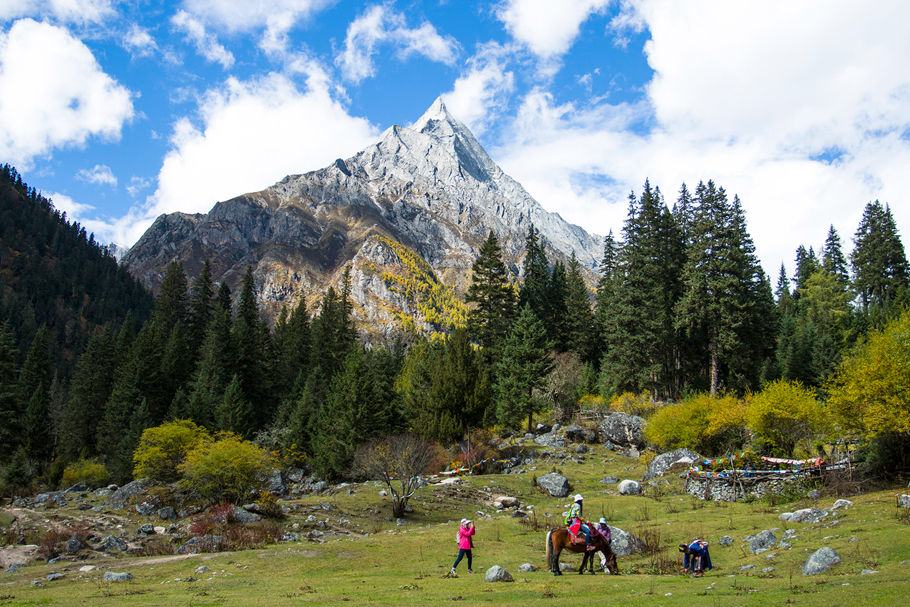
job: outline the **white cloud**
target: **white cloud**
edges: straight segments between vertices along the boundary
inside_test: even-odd
[[[856,3],[812,2],[767,5],[723,2],[682,3],[644,0],[634,6],[652,34],[645,55],[655,73],[641,106],[596,105],[585,107],[558,104],[542,90],[528,94],[508,135],[494,156],[547,207],[598,233],[621,228],[628,190],[640,190],[645,178],[662,187],[668,203],[672,203],[683,180],[692,188],[699,180],[711,178],[742,199],[752,235],[766,271],[774,276],[782,260],[792,269],[794,252],[799,243],[821,247],[830,222],[839,232],[848,250],[866,202],[876,198],[889,202],[904,238],[910,233],[910,170],[910,73],[894,68],[896,59],[910,56],[910,40],[903,27],[910,21],[910,6],[902,2],[879,3],[874,9]],[[823,160],[833,149],[840,158]]]
[[[232,32],[265,29],[259,46],[268,53],[281,55],[286,52],[288,44],[287,33],[297,23],[310,17],[331,4],[336,0],[185,0],[183,4],[187,10],[208,24]]]
[[[7,32],[0,32],[0,146],[8,160],[26,170],[35,157],[49,154],[56,148],[69,145],[80,145],[93,136],[115,141],[120,138],[122,125],[133,116],[134,111],[129,91],[103,72],[89,49],[64,29],[48,24],[25,19],[15,22]]]
[[[44,195],[51,200],[55,208],[66,213],[70,222],[83,214],[96,208],[87,204],[78,203],[68,196],[63,194],[54,192]]]
[[[219,43],[214,35],[207,33],[205,27],[202,22],[186,11],[180,10],[172,17],[171,22],[177,30],[185,33],[201,55],[210,61],[221,64],[224,69],[230,68],[233,64],[235,59],[232,53]]]
[[[151,56],[158,47],[157,44],[148,31],[136,24],[132,24],[129,30],[124,37],[122,43],[125,49],[131,52],[134,57],[144,57]]]
[[[407,28],[405,16],[384,5],[375,5],[367,10],[350,24],[347,30],[344,51],[335,59],[345,78],[356,83],[375,74],[376,69],[373,60],[379,44],[391,44],[396,46],[398,55],[401,59],[405,59],[410,55],[416,53],[424,56],[431,60],[449,65],[453,64],[458,54],[458,43],[451,36],[441,36],[432,24],[425,22],[416,28]]]
[[[533,53],[546,60],[555,59],[566,53],[578,35],[581,24],[593,14],[602,12],[611,0],[506,0],[497,10],[497,18],[503,22],[508,33],[517,41],[528,47]]]
[[[109,0],[0,0],[0,20],[9,20],[24,17],[50,17],[62,23],[81,24],[100,23],[115,13]]]
[[[482,134],[499,116],[514,88],[514,73],[507,69],[506,57],[512,50],[493,42],[480,46],[475,54],[466,63],[467,69],[456,80],[451,91],[443,95],[448,110],[457,118],[468,125],[476,135]]]
[[[287,77],[273,73],[246,82],[231,78],[220,88],[211,90],[204,96],[199,108],[199,126],[187,117],[175,122],[171,140],[172,148],[165,157],[158,175],[158,188],[145,207],[135,209],[107,229],[111,241],[126,244],[134,243],[158,214],[179,211],[192,213],[209,211],[215,202],[267,187],[289,174],[295,174],[327,166],[337,157],[346,157],[376,140],[379,131],[364,119],[351,116],[330,94],[330,83],[324,72],[310,62],[307,85],[302,91]]]
[[[117,179],[109,166],[97,164],[91,169],[82,169],[77,172],[76,179],[90,183],[102,185],[108,185],[116,187],[117,183]]]
[[[126,186],[127,191],[131,197],[136,198],[140,192],[149,187],[152,182],[150,179],[132,176],[130,180],[130,185]]]

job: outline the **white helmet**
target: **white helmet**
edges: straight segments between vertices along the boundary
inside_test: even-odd
[[[578,502],[583,501],[583,496],[580,494],[576,494],[574,497],[574,502]]]

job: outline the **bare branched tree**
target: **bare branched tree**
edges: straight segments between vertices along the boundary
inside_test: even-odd
[[[360,446],[355,456],[354,467],[356,473],[367,478],[380,480],[385,484],[392,499],[393,516],[400,517],[404,514],[408,501],[423,484],[422,475],[426,473],[429,465],[434,459],[436,449],[435,444],[411,434],[402,434],[371,441]]]

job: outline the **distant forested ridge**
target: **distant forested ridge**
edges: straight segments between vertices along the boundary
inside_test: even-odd
[[[629,197],[627,217],[619,237],[606,236],[596,292],[590,292],[577,259],[550,261],[540,232],[529,226],[520,277],[507,270],[497,238],[491,232],[472,267],[466,325],[430,338],[403,330],[385,332],[386,341],[363,344],[353,321],[350,276],[346,270],[340,289],[328,288],[314,311],[302,299],[268,323],[261,312],[252,270],[248,269],[238,294],[213,281],[208,261],[196,276],[187,276],[181,263],[171,262],[149,313],[149,298],[77,224],[70,224],[7,166],[3,173],[3,231],[0,250],[3,302],[0,312],[0,455],[8,488],[23,485],[22,478],[57,484],[65,464],[95,458],[115,481],[127,480],[133,473],[133,454],[143,430],[170,420],[190,419],[212,432],[229,431],[307,465],[326,478],[346,477],[359,446],[374,438],[409,430],[446,446],[461,444],[465,458],[474,451],[462,441],[479,427],[522,431],[543,411],[567,421],[585,399],[609,400],[628,393],[656,402],[680,400],[691,394],[746,395],[781,380],[824,391],[853,345],[899,316],[908,301],[908,263],[888,205],[868,203],[848,259],[832,226],[819,253],[801,244],[796,250],[796,273],[791,281],[782,270],[774,287],[758,262],[741,203],[712,181],[681,187],[672,208],[649,182]],[[767,449],[794,448],[765,442]]]

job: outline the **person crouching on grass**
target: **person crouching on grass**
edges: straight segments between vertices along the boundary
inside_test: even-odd
[[[459,550],[458,555],[454,563],[450,572],[451,576],[457,576],[456,569],[463,556],[467,556],[468,568],[468,573],[474,573],[472,569],[472,552],[473,544],[472,537],[475,533],[475,528],[471,520],[463,519],[457,533],[457,538]]]

